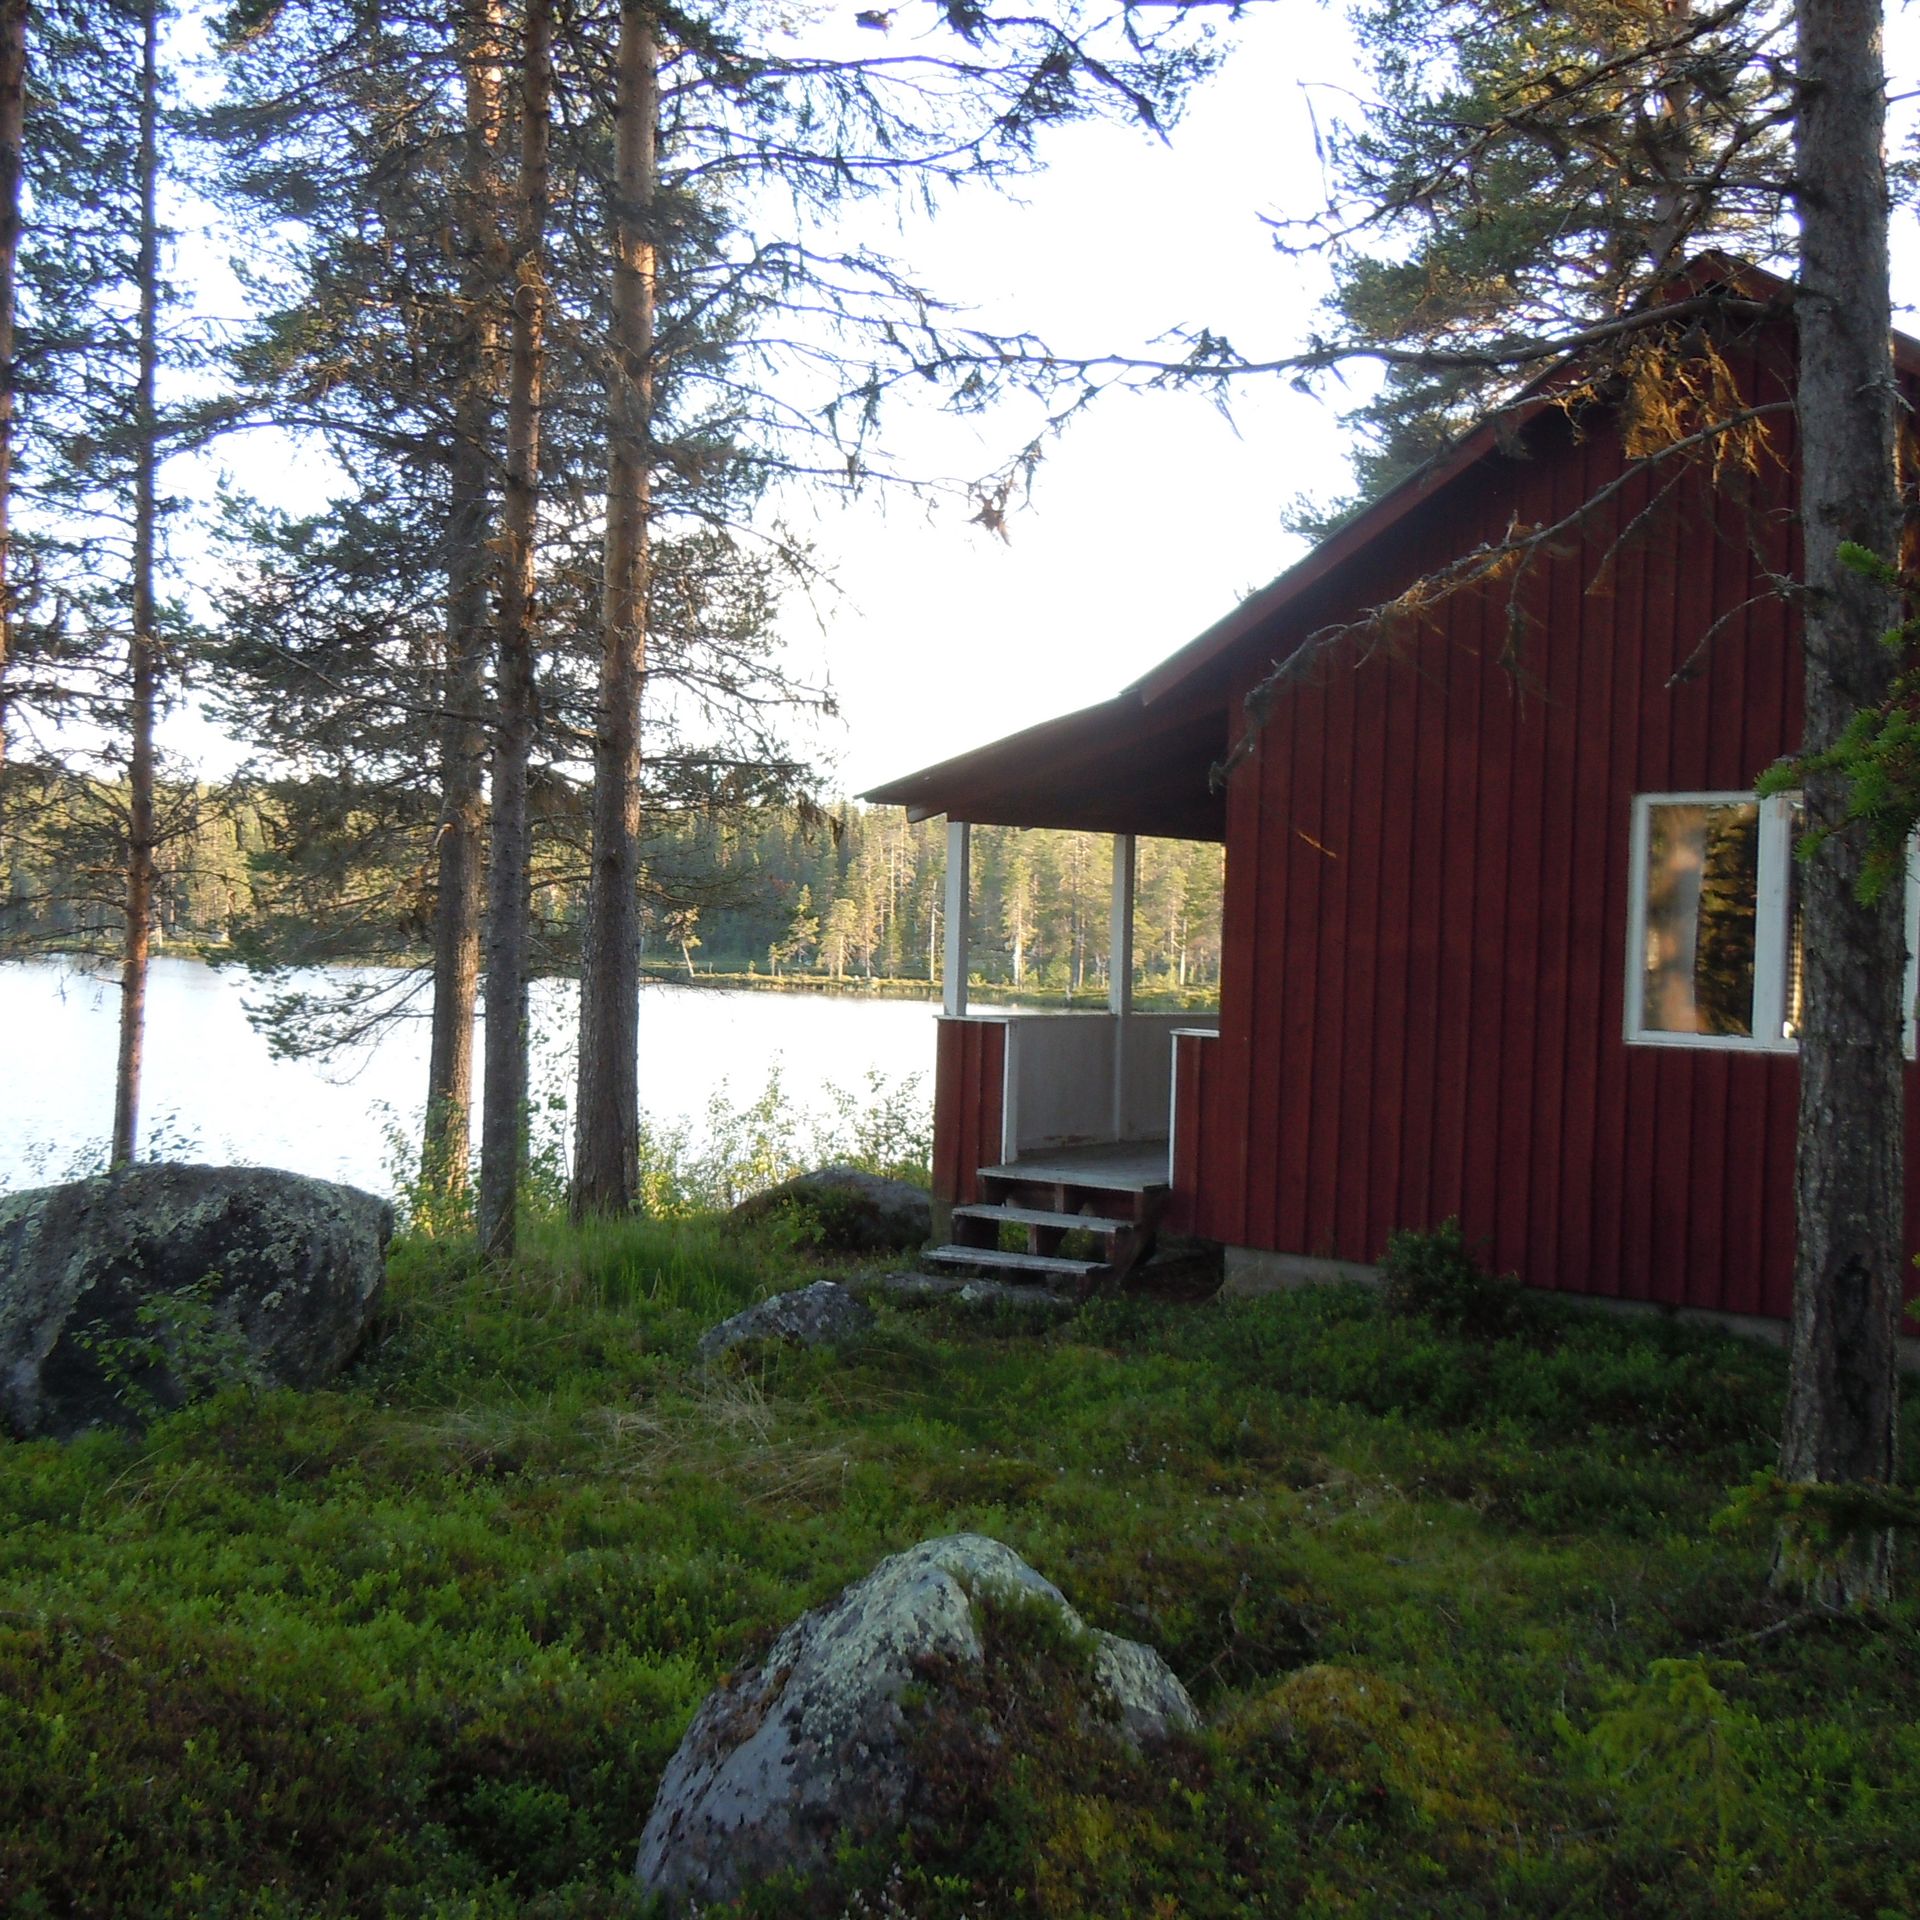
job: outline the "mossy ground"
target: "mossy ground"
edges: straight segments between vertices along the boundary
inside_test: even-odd
[[[1543,1311],[1510,1336],[1470,1338],[1344,1289],[1203,1306],[1110,1301],[1045,1334],[930,1316],[890,1317],[860,1350],[705,1372],[692,1349],[712,1321],[802,1273],[793,1254],[701,1224],[542,1231],[511,1276],[485,1273],[459,1245],[415,1239],[396,1250],[389,1308],[368,1354],[331,1392],[218,1397],[128,1436],[0,1446],[0,1910],[11,1916],[602,1916],[641,1912],[626,1876],[660,1770],[710,1684],[883,1555],[933,1533],[976,1528],[1014,1545],[1096,1625],[1157,1645],[1197,1696],[1208,1730],[1166,1752],[1134,1757],[1098,1738],[1050,1692],[1034,1647],[1005,1634],[972,1718],[1014,1715],[1016,1737],[956,1743],[948,1796],[908,1843],[848,1854],[845,1883],[805,1902],[818,1912],[881,1915],[1887,1915],[1920,1912],[1920,1616],[1779,1626],[1764,1535],[1712,1526],[1731,1489],[1771,1461],[1784,1375],[1779,1356],[1706,1333]],[[795,1889],[765,1889],[752,1911],[794,1911]]]

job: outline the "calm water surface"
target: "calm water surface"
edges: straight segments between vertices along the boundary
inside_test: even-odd
[[[167,957],[153,962],[149,993],[142,1135],[167,1157],[271,1165],[385,1191],[392,1188],[397,1161],[388,1134],[417,1139],[429,1039],[424,1017],[401,1021],[372,1046],[326,1062],[276,1060],[247,1020],[245,1002],[254,989],[244,971]],[[932,1004],[647,983],[641,991],[641,1104],[654,1122],[692,1121],[697,1130],[715,1096],[742,1107],[760,1094],[776,1069],[792,1103],[820,1113],[830,1106],[829,1088],[862,1089],[873,1071],[894,1082],[916,1074],[930,1102],[935,1012]],[[66,1178],[101,1156],[110,1131],[119,998],[116,975],[93,973],[71,959],[0,963],[0,1189]],[[576,991],[570,983],[541,982],[535,991],[536,1091],[570,1092]]]

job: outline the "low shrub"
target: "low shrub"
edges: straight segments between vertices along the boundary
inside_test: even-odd
[[[1474,1339],[1497,1339],[1525,1330],[1534,1319],[1532,1299],[1514,1276],[1492,1274],[1472,1256],[1457,1218],[1451,1218],[1430,1232],[1403,1230],[1390,1234],[1380,1267],[1385,1305],[1391,1313],[1422,1316],[1445,1331]]]
[[[836,1164],[922,1186],[930,1185],[933,1110],[923,1074],[892,1077],[872,1068],[858,1087],[826,1086],[824,1109],[813,1110],[794,1101],[775,1060],[758,1092],[744,1099],[723,1081],[698,1119],[640,1120],[637,1195],[640,1211],[655,1219],[694,1222],[809,1170]],[[403,1226],[419,1237],[458,1237],[471,1232],[472,1182],[449,1181],[443,1169],[421,1169],[416,1131],[389,1112],[384,1126],[386,1179]],[[566,1219],[572,1144],[571,1095],[546,1050],[543,1086],[529,1102],[523,1212],[527,1219]]]
[[[0,1446],[0,1912],[119,1920],[638,1920],[632,1858],[660,1774],[704,1694],[802,1612],[916,1539],[975,1528],[1014,1546],[1095,1625],[1158,1647],[1197,1699],[1210,1729],[1148,1756],[1084,1739],[1047,1672],[1061,1652],[1012,1621],[950,1761],[957,1796],[932,1830],[849,1857],[836,1887],[758,1890],[741,1910],[947,1919],[989,1914],[1192,1916],[1731,1916],[1920,1912],[1911,1809],[1920,1791],[1920,1607],[1907,1597],[1876,1623],[1784,1620],[1768,1591],[1769,1537],[1709,1523],[1775,1454],[1785,1361],[1710,1330],[1600,1317],[1542,1299],[1521,1329],[1490,1334],[1347,1287],[1187,1306],[1114,1299],[1019,1341],[959,1319],[885,1314],[865,1343],[725,1375],[695,1362],[704,1327],[818,1267],[714,1219],[567,1225],[540,1219],[508,1272],[446,1237],[397,1243],[383,1318],[360,1362],[324,1393],[226,1392],[131,1435]],[[1900,1478],[1920,1470],[1920,1406],[1908,1406]]]

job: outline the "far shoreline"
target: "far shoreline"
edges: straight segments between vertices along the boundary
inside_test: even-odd
[[[709,968],[696,961],[690,973],[684,961],[644,959],[640,968],[642,983],[702,990],[769,992],[864,1001],[917,1001],[936,1008],[941,1002],[941,984],[921,976],[903,977],[785,973]],[[974,978],[968,983],[969,1004],[1009,1012],[1106,1012],[1105,990],[1094,986],[1070,995],[1063,989]],[[109,985],[119,956],[97,945],[73,944],[0,954],[0,964],[51,959],[87,964]],[[427,954],[401,954],[276,962],[260,972],[337,968],[342,971],[379,968],[407,971],[427,966]],[[1131,1005],[1141,1012],[1192,1012],[1197,1016],[1217,1012],[1216,994],[1136,986]],[[201,942],[154,941],[153,958],[196,961],[218,970],[248,966],[232,949]],[[573,969],[539,973],[540,978],[578,980]]]

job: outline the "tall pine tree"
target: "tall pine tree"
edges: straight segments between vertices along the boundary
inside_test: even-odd
[[[1695,245],[1729,239],[1793,265],[1802,569],[1790,589],[1804,625],[1806,748],[1817,764],[1855,717],[1884,703],[1893,663],[1881,643],[1898,611],[1884,572],[1848,562],[1848,548],[1892,565],[1900,531],[1890,330],[1883,11],[1877,0],[1806,0],[1792,11],[1760,0],[1563,0],[1547,9],[1487,12],[1444,0],[1377,0],[1358,9],[1383,84],[1380,115],[1342,135],[1333,152],[1349,209],[1328,216],[1346,253],[1337,303],[1349,346],[1374,352],[1396,371],[1369,416],[1380,435],[1366,490],[1391,482],[1465,414],[1497,403],[1553,355],[1584,345],[1597,387],[1609,376],[1608,351],[1665,322],[1643,295]],[[1803,873],[1806,997],[1799,1044],[1794,1341],[1782,1470],[1792,1482],[1885,1482],[1893,1472],[1904,1199],[1901,981],[1904,937],[1896,892],[1872,893],[1867,839],[1848,825],[1845,775],[1818,764],[1805,782],[1809,818],[1826,833]],[[1875,1604],[1889,1593],[1888,1539],[1871,1531],[1817,1565],[1786,1542],[1779,1574],[1829,1605]]]
[[[657,496],[648,469],[664,465],[656,363],[685,366],[683,332],[659,327],[654,307],[661,275],[681,286],[690,309],[732,310],[742,317],[710,332],[725,348],[706,368],[721,390],[737,397],[733,427],[773,468],[860,476],[865,442],[887,388],[898,381],[942,378],[973,404],[987,396],[1000,343],[947,334],[935,303],[902,268],[868,251],[821,245],[843,203],[871,195],[916,198],[1029,170],[1044,128],[1105,113],[1159,126],[1206,58],[1177,16],[1156,37],[1128,14],[1074,3],[1000,19],[950,3],[862,16],[862,25],[901,34],[907,46],[873,56],[817,53],[775,18],[731,9],[668,15],[638,0],[620,0],[600,17],[601,74],[613,135],[606,218],[614,264],[607,413],[610,454],[601,690],[597,704],[592,902],[583,972],[574,1203],[581,1212],[626,1209],[636,1193],[638,945],[632,913],[640,828],[638,707],[645,670],[649,521],[686,504]],[[741,208],[768,209],[780,197],[799,231],[746,225]],[[734,220],[718,225],[710,217],[715,192],[732,195]],[[833,436],[827,449],[807,417],[810,392]],[[861,935],[840,927],[835,951],[861,949]],[[582,44],[595,45],[593,13],[582,17]]]
[[[0,618],[6,637],[0,724],[42,751],[92,763],[101,777],[78,786],[94,851],[85,866],[116,871],[112,916],[121,930],[121,1008],[111,1152],[117,1163],[137,1153],[147,977],[161,850],[192,831],[198,789],[178,783],[162,805],[155,729],[187,635],[178,611],[164,600],[162,465],[199,430],[162,381],[194,358],[171,316],[160,205],[171,154],[162,42],[169,11],[156,0],[112,0],[98,6],[54,0],[8,21],[0,53],[0,173],[15,163],[4,248],[11,337],[5,357],[5,534]],[[8,96],[28,73],[32,82],[19,100]]]

